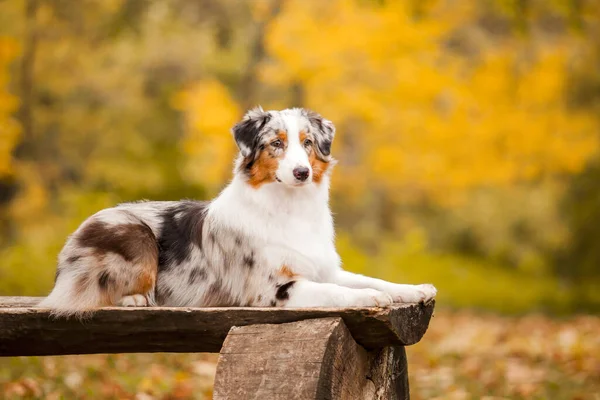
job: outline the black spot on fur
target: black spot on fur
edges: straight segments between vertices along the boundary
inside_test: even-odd
[[[189,260],[191,251],[191,245],[194,244],[202,250],[202,235],[207,205],[205,202],[186,201],[182,201],[162,212],[161,232],[158,239],[159,251],[159,260],[158,264],[159,271],[168,270],[173,266],[177,265]]]
[[[244,164],[252,162],[254,155],[260,143],[260,133],[266,124],[270,121],[271,117],[268,113],[258,109],[254,109],[247,113],[243,120],[237,124],[232,129],[233,137],[240,148],[249,149],[249,154],[243,154],[247,160]]]
[[[241,246],[242,244],[242,238],[240,236],[236,236],[235,239],[235,243],[237,246]]]
[[[281,285],[277,285],[276,299],[280,300],[288,300],[289,298],[289,289],[297,282],[295,281],[291,281]]]
[[[254,255],[253,253],[249,255],[246,255],[243,257],[243,261],[244,265],[250,269],[254,268],[255,264],[255,260]]]
[[[191,270],[189,274],[188,281],[189,285],[191,285],[195,284],[198,280],[205,279],[207,275],[206,271],[198,267],[196,267]]]
[[[103,271],[99,274],[98,279],[98,283],[101,290],[107,290],[110,285],[114,285],[115,281],[107,271]]]
[[[322,154],[326,156],[330,155],[331,151],[331,146],[332,142],[329,140],[322,140],[317,142],[318,147]]]
[[[276,304],[275,300],[271,300],[270,305],[271,307],[275,307],[276,305]]]

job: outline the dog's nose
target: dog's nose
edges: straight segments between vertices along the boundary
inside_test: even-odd
[[[293,174],[296,179],[300,181],[305,181],[308,177],[310,173],[310,170],[306,167],[297,167],[293,169]]]

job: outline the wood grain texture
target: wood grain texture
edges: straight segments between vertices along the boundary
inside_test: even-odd
[[[403,346],[390,346],[379,350],[375,350],[371,352],[370,372],[368,378],[371,383],[369,385],[370,391],[365,393],[365,398],[376,400],[409,400],[409,393],[408,366],[405,350]]]
[[[427,328],[434,308],[434,302],[427,305],[412,304],[408,305],[396,305],[388,308],[336,309],[329,308],[297,309],[267,308],[108,308],[100,309],[84,320],[56,318],[51,317],[49,309],[33,308],[42,298],[13,298],[0,297],[0,356],[62,355],[71,354],[154,352],[218,352],[231,327],[259,324],[278,324],[318,318],[337,317],[342,319],[357,342],[366,349],[372,349],[413,344],[420,340]]]
[[[232,328],[224,343],[219,358],[213,396],[215,400],[252,399],[373,399],[408,399],[408,378],[404,347],[390,347],[370,353],[356,343],[341,318],[324,318],[274,325],[267,324]]]

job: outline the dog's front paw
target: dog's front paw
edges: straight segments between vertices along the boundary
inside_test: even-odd
[[[407,287],[403,286],[403,287],[396,290],[391,294],[395,303],[415,303],[428,302],[434,298],[437,293],[437,289],[433,285],[429,284],[422,284]]]
[[[420,284],[422,285],[417,285],[418,290],[419,290],[423,297],[419,302],[424,302],[426,303],[434,299],[437,294],[437,289],[431,284]]]
[[[352,299],[349,300],[350,306],[359,307],[384,307],[389,305],[393,303],[392,297],[387,293],[377,290],[368,288],[366,289],[356,289],[353,294]]]

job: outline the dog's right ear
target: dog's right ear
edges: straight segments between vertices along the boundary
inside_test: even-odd
[[[238,147],[241,153],[244,158],[248,157],[254,153],[259,143],[260,133],[271,117],[269,113],[265,111],[259,106],[248,111],[240,122],[233,127],[231,131]]]

